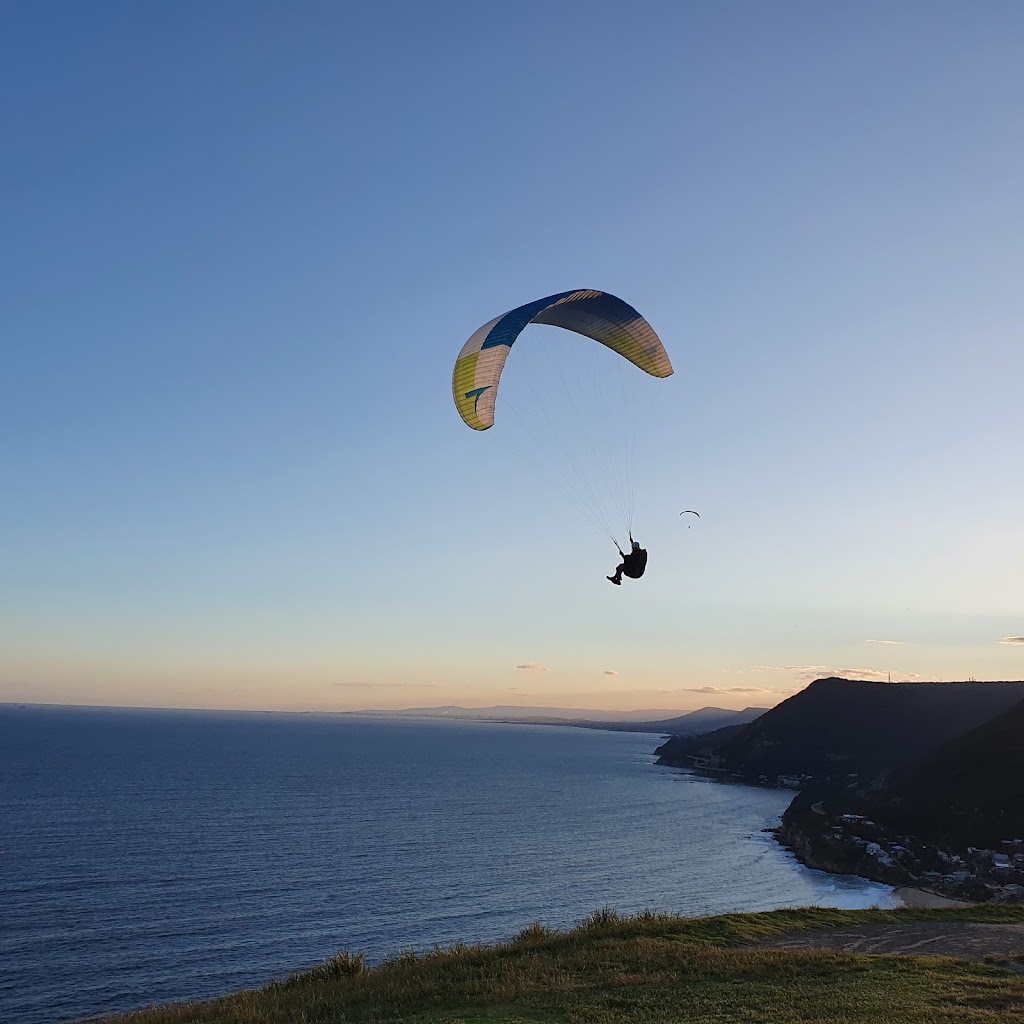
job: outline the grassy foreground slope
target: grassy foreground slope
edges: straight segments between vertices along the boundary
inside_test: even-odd
[[[508,944],[492,947],[455,947],[418,956],[405,954],[369,970],[358,956],[343,954],[316,968],[264,988],[201,1004],[181,1004],[105,1020],[136,1024],[316,1024],[402,1020],[423,1024],[482,1024],[486,1022],[565,1022],[572,1024],[692,1022],[696,1024],[805,1024],[921,1024],[935,1022],[1024,1022],[1024,975],[999,964],[913,956],[862,956],[814,950],[797,952],[758,948],[756,944],[790,932],[898,921],[962,921],[1024,923],[1024,908],[989,906],[947,910],[847,911],[813,909],[692,919],[647,913],[627,920],[602,910],[570,932],[552,932],[534,925]]]

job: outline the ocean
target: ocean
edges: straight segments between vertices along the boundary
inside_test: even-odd
[[[365,952],[371,963],[409,949],[509,939],[532,922],[567,928],[603,906],[627,915],[647,909],[694,915],[795,906],[893,906],[899,902],[884,885],[807,870],[762,831],[777,822],[793,793],[720,784],[654,764],[658,735],[543,726],[355,716],[134,710],[0,705],[0,1019],[7,1024],[51,1024],[178,1000],[206,998],[264,984],[344,951]]]

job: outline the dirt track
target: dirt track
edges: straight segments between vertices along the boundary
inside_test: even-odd
[[[905,924],[868,925],[850,928],[796,933],[765,942],[760,947],[792,950],[809,949],[824,949],[859,954],[929,956],[944,956],[976,961],[989,957],[1016,958],[1018,963],[1009,966],[1024,972],[1024,924],[989,924],[954,922],[914,922]]]

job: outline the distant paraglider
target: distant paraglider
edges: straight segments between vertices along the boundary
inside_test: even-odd
[[[699,520],[700,514],[693,510],[685,510],[680,512],[680,516],[687,515],[685,514],[690,514],[695,515]]]

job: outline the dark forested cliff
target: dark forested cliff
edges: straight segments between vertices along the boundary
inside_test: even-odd
[[[819,783],[851,778],[880,777],[918,765],[944,744],[998,716],[1024,698],[1024,682],[878,683],[829,678],[817,681],[746,726],[699,738],[699,742],[684,738],[670,740],[659,748],[660,763],[692,767],[694,755],[701,758],[711,770],[719,769],[748,781],[771,781],[784,777]]]

